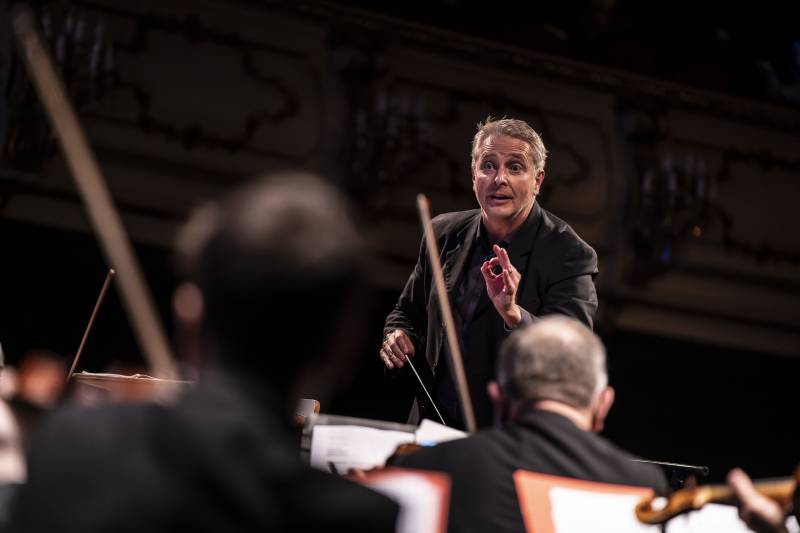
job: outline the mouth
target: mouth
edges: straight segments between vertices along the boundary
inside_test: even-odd
[[[495,202],[501,203],[504,202],[509,201],[512,199],[510,195],[500,194],[493,194],[489,195],[489,200]]]

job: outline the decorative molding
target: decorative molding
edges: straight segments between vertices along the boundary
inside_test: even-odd
[[[318,127],[316,138],[304,153],[291,153],[254,143],[256,134],[267,125],[281,125],[292,119],[296,119],[305,102],[286,79],[282,79],[278,70],[267,72],[258,64],[257,56],[273,56],[294,62],[308,73],[312,82],[308,88],[314,89],[315,107],[322,109],[319,74],[301,52],[245,38],[241,32],[220,29],[196,16],[163,16],[150,12],[141,12],[94,2],[79,1],[75,3],[105,18],[118,17],[129,25],[127,37],[114,36],[113,45],[117,57],[118,73],[111,91],[129,92],[136,109],[131,115],[128,111],[124,116],[110,116],[102,111],[94,111],[85,114],[87,118],[122,125],[134,126],[147,134],[155,134],[170,142],[178,143],[189,151],[197,148],[220,149],[228,153],[247,152],[300,164],[318,150],[321,143],[321,133]],[[167,35],[195,46],[205,45],[228,50],[238,58],[241,77],[240,82],[244,81],[258,85],[263,91],[263,99],[272,98],[259,109],[249,110],[240,117],[238,131],[222,132],[213,126],[198,121],[184,122],[164,120],[153,111],[154,104],[160,97],[158,89],[152,89],[153,77],[145,80],[128,77],[126,66],[127,58],[155,57],[158,53],[152,46],[157,34]],[[231,80],[230,90],[240,90],[241,86]],[[215,81],[209,70],[209,83]]]
[[[490,41],[392,18],[322,0],[316,0],[281,6],[277,8],[299,16],[313,17],[322,23],[381,34],[386,41],[420,49],[430,53],[444,54],[501,69],[525,72],[529,75],[603,91],[635,97],[651,97],[667,103],[673,107],[783,131],[795,135],[800,135],[800,111],[793,107],[719,93],[616,69],[605,67]],[[268,4],[272,10],[276,4]]]

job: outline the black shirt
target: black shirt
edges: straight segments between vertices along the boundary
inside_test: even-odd
[[[535,216],[533,207],[526,220],[516,229],[504,239],[498,242],[492,242],[482,220],[478,225],[474,242],[456,290],[454,306],[454,318],[459,336],[460,347],[464,360],[465,373],[472,376],[478,375],[478,379],[485,384],[494,377],[495,357],[484,360],[471,360],[468,356],[471,330],[469,326],[476,313],[489,298],[481,269],[483,263],[494,257],[493,245],[498,244],[501,248],[508,249],[516,236],[523,239],[535,231]],[[434,390],[434,399],[447,424],[453,427],[465,428],[454,377],[449,358],[445,357],[443,371],[439,373]],[[531,316],[524,310],[526,317],[528,322]],[[487,312],[496,312],[493,307]]]
[[[518,469],[591,481],[653,488],[657,494],[665,494],[667,490],[666,478],[656,466],[632,461],[634,457],[597,434],[580,429],[570,420],[557,413],[541,410],[530,410],[517,420],[502,427],[482,430],[467,438],[449,442],[394,460],[395,466],[441,471],[451,475],[451,504],[448,523],[450,533],[479,532],[505,533],[509,532],[524,533],[524,527],[512,474]]]
[[[28,482],[22,486],[11,516],[11,531],[114,532],[321,531],[394,531],[398,507],[385,497],[352,482],[304,466],[299,459],[299,441],[294,439],[280,414],[283,410],[262,384],[220,379],[199,387],[173,406],[153,404],[109,405],[93,408],[65,408],[46,421],[34,439],[29,458]]]

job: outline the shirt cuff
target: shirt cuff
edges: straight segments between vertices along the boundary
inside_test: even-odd
[[[522,327],[524,327],[531,324],[534,320],[533,316],[526,310],[520,306],[519,307],[521,314],[521,319],[516,329]],[[505,332],[510,332],[514,330],[508,327],[504,320],[503,324]]]

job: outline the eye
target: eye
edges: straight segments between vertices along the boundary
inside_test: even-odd
[[[513,164],[509,165],[509,170],[513,173],[519,173],[524,171],[524,166],[518,163],[511,163]]]
[[[496,167],[493,161],[484,161],[481,165],[481,169],[488,170],[494,170]]]

